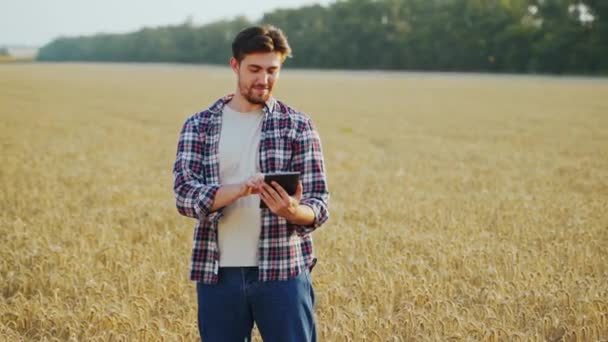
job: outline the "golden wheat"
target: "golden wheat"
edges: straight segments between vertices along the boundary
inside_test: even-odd
[[[314,234],[319,263],[313,274],[317,297],[319,341],[417,341],[421,340],[552,341],[608,341],[608,81],[547,77],[294,71],[284,70],[276,96],[311,115],[322,136],[332,197],[330,222]],[[229,68],[160,65],[64,64],[0,64],[0,209],[0,340],[187,341],[197,340],[195,290],[188,277],[193,221],[179,216],[174,208],[171,171],[179,130],[184,119],[235,87]]]

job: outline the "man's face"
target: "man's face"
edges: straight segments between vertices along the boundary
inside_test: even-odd
[[[278,79],[282,61],[281,54],[277,52],[269,52],[267,53],[257,53],[247,54],[240,63],[233,58],[231,60],[232,69],[236,73],[238,82],[238,89],[241,95],[249,102],[253,104],[264,104],[271,96],[274,84]]]

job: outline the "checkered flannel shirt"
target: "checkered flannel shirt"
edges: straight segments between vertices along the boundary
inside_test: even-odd
[[[261,230],[258,255],[259,281],[286,280],[295,277],[306,268],[311,268],[316,261],[313,252],[313,241],[310,233],[327,221],[329,217],[328,205],[329,197],[320,138],[308,116],[289,107],[282,102],[271,98],[263,106],[264,117],[259,148],[259,165],[262,173],[285,171],[300,171],[303,187],[303,196],[300,203],[311,208],[315,215],[314,223],[309,226],[296,225],[274,214],[267,208],[262,209]],[[220,186],[218,144],[219,146],[223,107],[233,98],[231,94],[220,99],[209,108],[186,119],[180,134],[173,171],[177,210],[181,214],[198,220],[194,232],[190,274],[190,279],[207,284],[217,284],[219,266],[218,223],[223,214],[223,208],[210,212],[216,194]]]

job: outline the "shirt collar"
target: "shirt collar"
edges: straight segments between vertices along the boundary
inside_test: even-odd
[[[219,114],[222,112],[223,108],[227,103],[233,99],[234,93],[226,95],[221,98],[212,105],[209,110],[214,114]],[[274,110],[276,104],[276,100],[271,96],[264,104],[262,107],[263,112],[266,114],[272,114]]]

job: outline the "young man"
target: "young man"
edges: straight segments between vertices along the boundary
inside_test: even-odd
[[[236,92],[220,99],[209,108],[187,119],[180,134],[174,170],[174,187],[177,209],[183,215],[197,219],[192,254],[191,279],[197,282],[199,332],[204,342],[241,342],[250,340],[254,321],[265,341],[316,341],[314,310],[314,294],[310,274],[315,262],[311,233],[327,221],[329,196],[320,139],[309,117],[272,97],[272,90],[278,79],[282,64],[290,54],[288,42],[280,30],[271,26],[256,26],[242,30],[232,44],[233,55],[230,65],[237,78]],[[292,197],[278,184],[267,185],[261,174],[281,171],[299,171],[301,181]],[[260,209],[260,200],[268,207]]]

